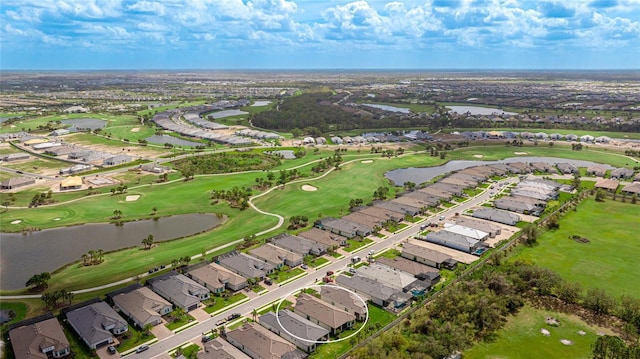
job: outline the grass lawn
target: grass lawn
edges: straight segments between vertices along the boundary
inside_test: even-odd
[[[538,238],[538,245],[532,248],[520,247],[519,253],[512,258],[517,259],[524,259],[557,272],[564,278],[570,281],[578,282],[585,288],[599,287],[605,289],[610,295],[617,296],[624,294],[639,296],[637,288],[640,288],[640,263],[637,259],[640,252],[640,220],[640,205],[610,201],[598,202],[589,198],[577,208],[577,212],[570,211],[560,222],[560,228],[554,231],[546,232]],[[569,239],[572,234],[587,238],[591,243],[580,243]]]
[[[236,293],[229,298],[215,297],[210,297],[216,302],[203,308],[207,313],[212,313],[221,310],[226,307],[229,307],[238,302],[248,297],[242,293]]]
[[[183,317],[179,320],[174,321],[166,324],[164,325],[170,330],[174,330],[183,326],[190,322],[195,321],[194,317],[187,313],[185,313]]]
[[[360,248],[365,246],[373,242],[373,240],[365,238],[361,241],[357,241],[352,239],[348,239],[347,241],[347,245],[343,249],[348,252],[353,252],[359,249]]]
[[[19,302],[0,302],[0,310],[7,311],[11,311],[13,314],[13,319],[6,323],[1,326],[0,329],[3,332],[7,326],[14,323],[21,321],[25,319],[27,314],[28,308],[27,304]]]
[[[265,288],[259,285],[256,285],[252,287],[251,290],[255,292],[255,293],[259,293],[266,290]]]
[[[366,333],[374,332],[377,326],[381,328],[392,321],[397,317],[394,314],[390,313],[383,309],[372,304],[368,304],[369,314],[369,318],[365,328],[355,337],[363,337],[367,335]],[[331,359],[339,357],[353,346],[350,339],[348,339],[343,341],[319,345],[315,351],[308,357],[311,359]],[[355,327],[339,334],[340,339],[353,334],[363,323],[356,323]]]
[[[597,338],[597,333],[601,331],[610,334],[608,330],[592,326],[584,322],[578,317],[561,313],[537,309],[525,305],[516,316],[510,318],[504,328],[497,333],[497,339],[490,343],[479,343],[464,353],[464,357],[469,359],[480,358],[504,358],[532,359],[545,358],[551,359],[578,358],[590,358],[591,346]],[[544,320],[548,316],[552,316],[560,320],[560,325],[555,327],[545,324]],[[573,341],[573,345],[565,345],[560,342],[561,338]],[[541,332],[542,327],[550,332],[550,336],[544,336]],[[582,336],[578,334],[580,330],[587,333]]]
[[[385,251],[381,252],[377,255],[375,255],[372,257],[376,258],[385,257],[383,258],[388,258],[392,259],[397,257],[401,255],[401,251],[392,248]]]
[[[149,333],[146,335],[141,331],[134,327],[129,324],[129,331],[121,336],[119,337],[120,343],[117,347],[118,352],[123,352],[130,349],[134,348],[142,344],[155,338],[153,334]],[[127,339],[123,338],[127,337]]]
[[[274,312],[277,307],[279,300],[278,300],[265,307],[261,310],[257,312],[258,316],[260,316],[269,312]],[[283,310],[291,307],[293,303],[285,299],[280,306],[279,310]]]
[[[171,356],[175,358],[181,354],[188,359],[195,359],[197,354],[201,349],[200,348],[197,344],[191,344],[185,347],[181,347]]]
[[[329,253],[329,254],[331,257],[339,259],[344,257],[344,256],[337,252],[332,252],[334,253]]]
[[[311,267],[315,268],[323,265],[329,261],[328,259],[321,257],[315,257],[307,260],[305,260],[305,264],[306,264],[310,267]]]
[[[269,275],[269,278],[273,279],[276,283],[280,283],[301,274],[306,272],[303,269],[299,268],[292,268],[294,269],[286,270],[280,270]]]

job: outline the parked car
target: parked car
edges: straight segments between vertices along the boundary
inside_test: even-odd
[[[222,320],[218,320],[216,323],[216,326],[220,326],[226,323],[228,321],[225,319],[220,319]]]
[[[333,275],[335,273],[332,271],[327,271],[326,275],[329,276]]]
[[[116,348],[112,345],[111,345],[107,347],[107,352],[112,355],[116,354],[117,352]]]
[[[302,264],[301,267],[303,269],[308,269],[308,265],[306,264]]]
[[[202,336],[201,341],[204,343],[206,343],[212,340],[212,338],[208,336],[204,335],[206,336]]]
[[[271,279],[265,279],[264,282],[266,285],[272,285],[273,283]]]
[[[140,353],[145,351],[149,349],[149,346],[145,344],[144,344],[140,346],[136,349],[136,353]]]
[[[229,315],[228,320],[231,320],[239,318],[242,315],[239,313],[231,313],[233,314]]]

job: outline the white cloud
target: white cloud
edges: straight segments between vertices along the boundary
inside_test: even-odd
[[[141,12],[150,13],[156,14],[161,16],[165,14],[165,6],[161,3],[157,2],[143,1],[139,1],[134,4],[127,6],[127,9]]]

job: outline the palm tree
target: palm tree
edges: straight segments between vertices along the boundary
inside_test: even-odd
[[[257,319],[257,309],[254,308],[252,311],[252,316],[254,323]]]
[[[153,244],[154,240],[154,236],[151,234],[149,234],[148,237],[144,238],[142,241],[143,245],[144,243],[145,250],[147,250],[151,248]]]
[[[91,249],[88,253],[89,259],[91,264],[95,264],[96,258],[95,259],[96,251],[92,250]]]
[[[100,263],[103,261],[104,251],[102,249],[98,249],[95,254],[97,258],[96,260],[99,264]]]
[[[87,254],[83,254],[81,257],[82,261],[84,266],[88,265],[88,260],[89,256]]]

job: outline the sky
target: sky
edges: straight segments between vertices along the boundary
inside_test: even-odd
[[[369,0],[353,1],[331,0],[0,0],[0,70],[237,69],[602,69],[640,69],[640,0],[422,0]]]

